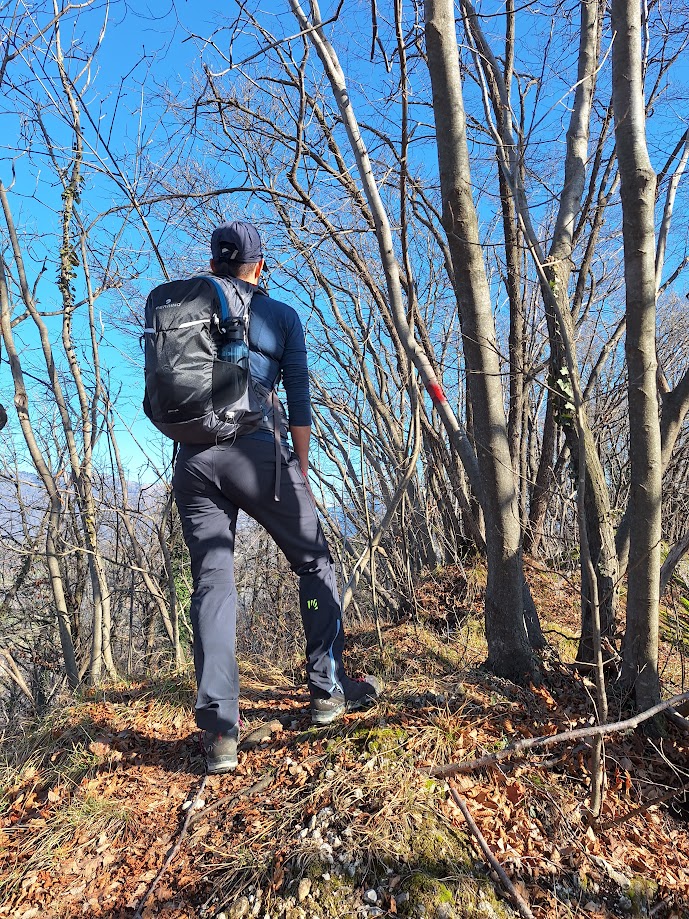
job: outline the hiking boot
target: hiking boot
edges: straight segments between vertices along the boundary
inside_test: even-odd
[[[206,730],[203,740],[203,747],[206,760],[206,770],[209,775],[226,773],[235,769],[238,765],[237,748],[237,737],[227,734],[216,734]]]
[[[378,677],[371,675],[366,675],[363,679],[355,680],[345,676],[343,682],[348,712],[349,711],[366,708],[375,704],[383,690],[383,683]]]
[[[374,704],[380,695],[383,687],[382,683],[376,676],[367,676],[361,680],[354,680],[347,677],[343,678],[344,695],[338,694],[319,698],[312,693],[311,704],[311,718],[313,725],[327,725],[335,721],[344,715],[346,711],[362,709]]]
[[[311,703],[311,720],[314,725],[327,725],[335,721],[344,715],[347,707],[344,695],[339,694],[323,697],[317,697],[312,694]]]

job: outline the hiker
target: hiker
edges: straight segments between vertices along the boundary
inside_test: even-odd
[[[305,338],[295,309],[268,296],[258,283],[265,263],[259,232],[249,223],[236,221],[219,226],[211,235],[211,281],[223,289],[229,300],[246,298],[248,385],[264,400],[259,422],[242,431],[242,413],[219,410],[213,395],[213,417],[239,422],[234,437],[209,436],[206,442],[180,444],[172,485],[190,555],[194,587],[190,612],[194,637],[194,658],[198,691],[195,712],[197,725],[205,731],[204,742],[208,773],[223,773],[237,766],[239,677],[235,653],[237,597],[232,566],[238,508],[263,525],[285,555],[300,581],[300,607],[306,642],[306,666],[312,723],[329,725],[350,709],[372,703],[382,688],[375,676],[356,681],[346,675],[342,661],[344,637],[333,562],[320,524],[308,480],[311,415]],[[279,403],[273,390],[281,379],[286,393],[292,449],[287,444],[287,425],[278,417]],[[238,332],[234,343],[241,353],[242,340]],[[232,316],[224,325],[238,327]],[[160,309],[172,304],[168,295]],[[235,355],[235,372],[242,360]],[[213,365],[214,385],[218,359]],[[193,325],[178,321],[178,327]]]

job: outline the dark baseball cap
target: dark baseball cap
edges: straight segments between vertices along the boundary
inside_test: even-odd
[[[232,262],[236,264],[253,263],[259,262],[263,257],[260,235],[257,230],[252,224],[242,221],[234,221],[220,225],[214,230],[211,237],[211,249],[212,257],[215,261]]]

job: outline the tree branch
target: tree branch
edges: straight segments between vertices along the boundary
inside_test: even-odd
[[[547,736],[523,739],[494,754],[488,755],[463,763],[458,763],[437,767],[431,770],[431,776],[443,778],[458,774],[469,773],[498,763],[529,750],[546,747],[566,741],[600,737],[607,734],[621,732],[635,728],[642,723],[676,706],[689,698],[689,692],[684,692],[641,713],[626,720],[598,725]]]
[[[534,919],[533,914],[514,886],[502,867],[495,857],[470,813],[465,801],[461,798],[452,784],[448,783],[451,795],[461,812],[483,853],[498,876],[503,886],[513,901],[520,915],[526,919]]]

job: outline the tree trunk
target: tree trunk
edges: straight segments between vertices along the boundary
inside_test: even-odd
[[[661,475],[665,472],[671,460],[674,447],[689,409],[689,370],[687,370],[677,384],[674,389],[662,394],[662,405],[660,431],[661,443]],[[631,524],[631,509],[628,504],[617,531],[616,540],[619,568],[621,573],[627,569],[629,557],[630,530]]]
[[[627,628],[623,648],[623,679],[634,688],[637,707],[642,711],[658,702],[660,697],[658,670],[658,621],[660,566],[662,463],[656,375],[656,293],[654,216],[656,177],[647,152],[641,50],[641,14],[638,0],[613,0],[611,9],[612,27],[615,36],[612,55],[613,101],[623,220],[627,328],[625,348],[628,370],[631,478],[629,503],[630,527],[627,614]]]
[[[443,209],[442,218],[452,258],[467,375],[467,383],[472,407],[477,456],[483,484],[488,576],[485,600],[486,633],[488,642],[488,665],[494,672],[512,679],[523,680],[533,673],[533,662],[524,620],[523,581],[518,500],[508,440],[492,306],[478,230],[478,221],[472,197],[469,161],[453,4],[451,0],[429,0],[426,4],[426,45],[432,88]]]
[[[557,421],[562,425],[574,466],[578,463],[578,457],[583,454],[585,462],[585,520],[591,558],[597,581],[602,637],[614,635],[617,600],[617,558],[608,489],[598,451],[585,412],[579,420],[584,441],[583,452],[579,450],[579,428],[570,409],[574,388],[579,386],[580,380],[570,380],[562,340],[567,339],[574,347],[576,338],[569,293],[575,224],[580,212],[585,183],[591,111],[596,80],[601,26],[599,0],[585,0],[579,5],[581,22],[577,85],[567,133],[567,151],[564,180],[552,242],[544,272],[551,290],[559,305],[558,313],[566,327],[562,329],[548,296],[544,290],[551,352],[550,372],[557,408]],[[577,655],[577,661],[592,663],[594,659],[591,586],[582,569],[582,633]]]
[[[583,426],[586,471],[584,508],[591,560],[596,577],[599,608],[601,637],[611,639],[616,632],[616,615],[618,596],[618,568],[608,488],[594,439],[586,422]],[[577,661],[588,664],[595,661],[595,638],[593,632],[591,586],[582,569],[582,624],[581,637],[577,653]],[[570,448],[570,453],[573,458],[578,455]]]
[[[537,555],[542,541],[544,524],[553,483],[553,458],[557,434],[555,420],[554,406],[555,394],[549,389],[546,398],[546,412],[543,429],[541,454],[530,503],[529,514],[529,520],[524,539],[524,546],[527,553]]]
[[[63,582],[56,545],[60,524],[60,514],[61,500],[54,477],[45,460],[36,438],[29,412],[29,397],[25,385],[23,371],[13,335],[9,295],[4,259],[0,255],[0,329],[5,345],[13,381],[15,395],[14,402],[23,436],[33,463],[45,489],[50,505],[50,509],[46,537],[46,562],[49,575],[68,685],[73,689],[79,685],[80,681]],[[4,187],[0,182],[0,193],[5,209],[7,206]]]
[[[605,485],[604,475],[584,412],[575,422],[572,403],[574,390],[578,391],[578,380],[568,378],[577,374],[574,330],[568,292],[575,226],[584,190],[591,111],[595,85],[601,24],[598,0],[585,0],[580,4],[581,22],[577,82],[567,135],[567,153],[564,178],[550,252],[545,260],[533,227],[524,190],[517,143],[513,131],[508,88],[470,0],[461,0],[467,30],[474,47],[476,64],[485,74],[496,115],[495,135],[500,162],[509,185],[530,248],[539,266],[551,345],[551,384],[555,390],[563,388],[558,421],[568,425],[572,456],[584,456],[588,494],[586,502],[587,521],[598,584],[598,593],[608,608],[604,609],[604,627],[609,631],[614,621],[616,555],[609,511],[609,499],[601,485]],[[586,592],[582,597],[582,609],[590,611],[592,598]],[[577,431],[580,424],[583,432],[583,451],[579,452]],[[565,342],[572,350],[572,367],[565,358]],[[589,624],[584,616],[583,628]]]
[[[596,576],[600,613],[602,637],[611,638],[615,632],[618,591],[618,567],[608,488],[595,441],[584,411],[581,418],[585,464],[585,496],[584,507],[591,560]],[[561,425],[570,454],[575,480],[579,473],[579,431],[574,413],[573,400],[574,388],[580,386],[580,379],[570,380],[564,349],[564,338],[574,343],[575,331],[565,286],[570,274],[570,268],[561,263],[545,266],[544,271],[550,283],[550,291],[559,304],[559,312],[566,328],[562,330],[551,304],[546,306],[551,348],[551,384],[557,422]],[[588,579],[582,569],[582,590],[581,599],[582,621],[581,638],[577,653],[577,662],[589,664],[594,660],[591,591]]]
[[[67,681],[71,689],[76,689],[80,683],[79,674],[70,623],[69,613],[65,599],[64,584],[61,575],[55,545],[55,538],[58,528],[57,523],[59,519],[59,501],[51,500],[51,510],[46,539],[46,560],[52,591]]]
[[[103,628],[102,605],[94,595],[92,622],[92,632],[89,671],[89,682],[91,686],[98,686],[101,680],[103,653]]]

